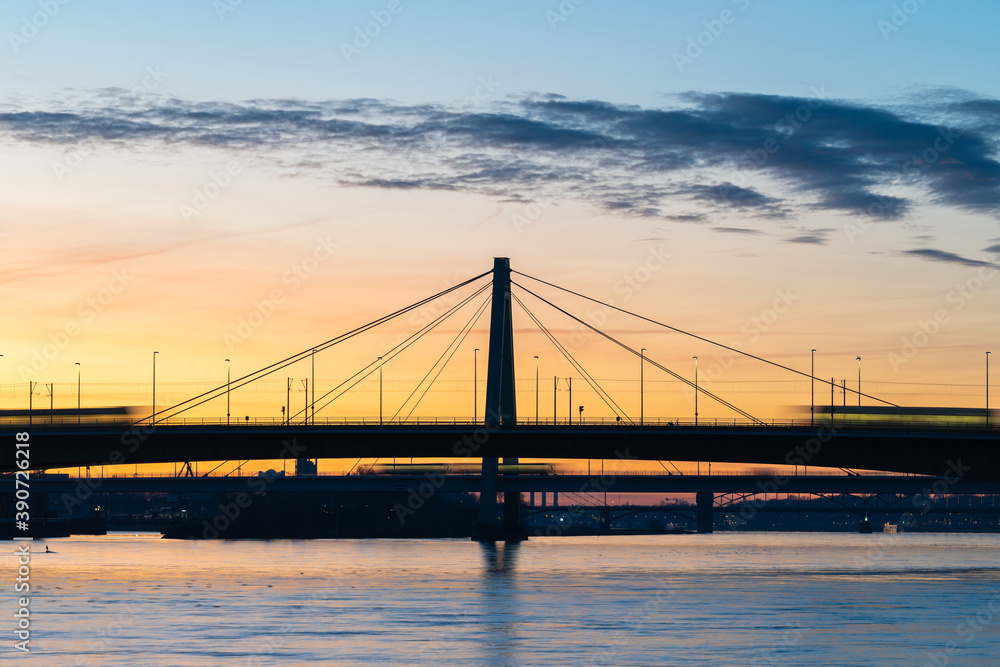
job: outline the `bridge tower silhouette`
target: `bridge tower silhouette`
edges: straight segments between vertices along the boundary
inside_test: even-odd
[[[488,432],[517,427],[516,410],[513,335],[511,299],[511,272],[509,258],[494,258],[485,414],[485,426]],[[497,491],[500,472],[498,458],[483,458],[482,463],[482,480],[479,517],[472,538],[481,541],[514,541],[526,538],[522,525],[520,494],[515,492],[504,492],[502,520],[497,520]],[[503,458],[504,467],[518,464],[518,458]]]

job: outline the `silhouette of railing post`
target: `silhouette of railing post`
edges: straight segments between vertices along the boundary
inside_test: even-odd
[[[510,269],[509,258],[495,258],[494,262],[485,413],[485,425],[490,432],[516,427],[516,406],[514,386],[514,365]],[[482,463],[482,482],[480,498],[480,514],[474,538],[483,541],[494,541],[498,539],[520,539],[521,529],[520,493],[504,494],[504,509],[502,526],[497,526],[497,509],[496,505],[499,471],[498,458],[483,458]],[[518,458],[503,458],[504,465],[517,464]]]

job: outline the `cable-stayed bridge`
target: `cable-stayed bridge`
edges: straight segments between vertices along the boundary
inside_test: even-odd
[[[78,421],[60,424],[29,408],[27,419],[5,424],[0,432],[5,437],[29,427],[31,434],[30,470],[123,464],[284,459],[437,458],[474,458],[482,460],[480,529],[485,536],[517,532],[520,520],[517,492],[506,494],[502,527],[493,501],[517,474],[502,471],[522,458],[693,461],[830,467],[846,471],[873,470],[941,477],[959,472],[964,479],[1000,482],[1000,439],[987,411],[964,423],[934,424],[923,418],[899,419],[898,406],[875,396],[854,392],[885,407],[880,415],[895,415],[893,419],[859,420],[858,412],[836,407],[803,421],[767,422],[654,360],[536,292],[539,284],[635,317],[642,322],[691,337],[830,388],[839,385],[614,306],[511,269],[508,258],[496,258],[493,269],[327,341],[179,403],[160,409],[127,424]],[[446,296],[456,302],[417,331],[326,393],[308,396],[302,409],[273,424],[186,423],[185,417],[208,402],[225,400],[229,393],[270,376]],[[697,399],[714,401],[733,413],[733,421],[697,421],[680,423],[652,423],[628,413],[527,305],[525,297],[532,297],[652,367],[689,386]],[[514,336],[512,307],[520,307],[617,418],[598,423],[568,416],[566,422],[541,424],[518,418],[514,387]],[[360,423],[339,422],[323,417],[331,405],[429,332],[467,307],[472,314],[396,413]],[[412,418],[415,410],[487,309],[491,314],[484,412],[473,421],[429,422]],[[6,447],[0,456],[0,473],[18,469],[14,447]]]

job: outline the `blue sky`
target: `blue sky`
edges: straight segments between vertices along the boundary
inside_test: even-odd
[[[994,2],[876,2],[853,0],[834,3],[747,0],[707,2],[512,2],[400,1],[400,10],[365,49],[348,62],[339,47],[389,6],[389,2],[265,2],[258,0],[81,3],[75,0],[59,6],[58,13],[17,53],[2,49],[3,84],[8,93],[28,88],[51,92],[66,88],[130,87],[147,65],[158,65],[171,74],[163,92],[196,99],[271,97],[336,98],[375,97],[410,102],[457,102],[471,95],[479,76],[492,76],[503,84],[502,95],[536,91],[611,102],[653,105],[664,96],[689,91],[747,91],[799,96],[811,85],[825,84],[838,98],[885,99],[913,93],[915,88],[954,87],[996,97],[998,81],[986,73],[997,61],[994,29],[1000,10]],[[727,10],[732,19],[692,63],[679,72],[673,59]],[[0,15],[4,32],[20,33],[24,20],[41,11],[38,2],[18,0],[4,3]],[[899,29],[890,32],[879,26],[896,21]]]

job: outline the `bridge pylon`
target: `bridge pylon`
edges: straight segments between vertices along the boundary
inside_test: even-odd
[[[492,298],[485,413],[485,424],[489,432],[516,427],[516,414],[510,268],[509,258],[494,258]],[[526,538],[521,519],[520,493],[504,493],[502,520],[498,522],[496,501],[499,475],[499,459],[485,457],[482,461],[482,481],[479,519],[474,527],[473,539],[480,541],[518,541]],[[504,465],[517,465],[518,458],[503,458]]]

